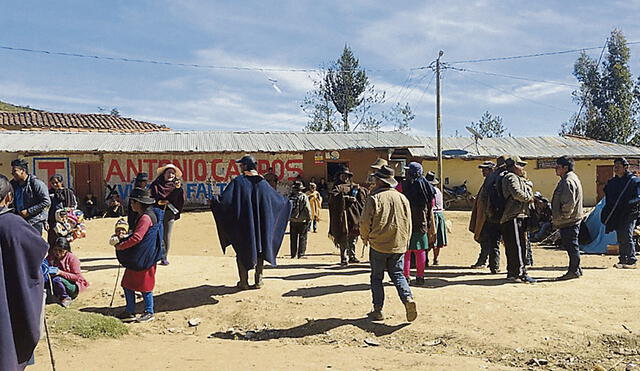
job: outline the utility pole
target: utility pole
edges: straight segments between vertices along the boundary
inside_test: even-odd
[[[441,123],[440,96],[440,59],[443,55],[445,53],[441,50],[438,55],[436,62],[436,118],[437,140],[437,174],[439,181],[438,188],[439,186],[440,191],[443,191],[444,182],[443,173],[442,142]]]

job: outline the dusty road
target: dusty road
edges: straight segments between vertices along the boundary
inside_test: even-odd
[[[157,370],[161,369],[226,370],[260,369],[265,370],[303,369],[307,370],[486,369],[593,369],[595,365],[622,370],[629,362],[640,363],[640,299],[638,295],[640,271],[616,270],[611,267],[615,260],[613,256],[583,256],[585,276],[578,280],[557,283],[549,280],[565,272],[567,261],[566,252],[534,248],[535,265],[530,274],[544,281],[534,285],[507,283],[503,274],[493,276],[487,271],[466,268],[475,261],[479,249],[466,229],[469,212],[448,212],[447,217],[455,223],[449,246],[441,251],[440,266],[427,268],[426,286],[413,289],[420,314],[415,323],[404,322],[404,311],[393,287],[386,286],[385,323],[369,323],[365,315],[371,309],[367,263],[343,268],[338,267],[339,256],[326,236],[326,215],[317,234],[310,234],[307,260],[287,259],[289,241],[285,238],[278,267],[267,269],[264,289],[239,292],[234,288],[237,278],[232,249],[226,256],[221,253],[211,213],[189,213],[176,223],[170,267],[158,267],[156,291],[156,321],[148,324],[130,324],[131,334],[121,339],[89,340],[59,335],[52,338],[58,370]],[[111,247],[107,244],[115,219],[89,221],[89,237],[76,243],[74,252],[82,259],[86,278],[93,284],[71,307],[77,310],[107,313],[118,266]],[[38,365],[29,370],[49,370],[46,344],[43,340],[37,349]],[[118,289],[115,312],[122,309],[125,302]],[[186,322],[192,318],[201,318],[200,326],[190,328]]]

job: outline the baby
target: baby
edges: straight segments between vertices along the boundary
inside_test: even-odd
[[[115,232],[111,237],[109,241],[110,246],[114,246],[116,245],[127,237],[129,227],[127,221],[124,219],[120,219],[116,222],[115,227]]]

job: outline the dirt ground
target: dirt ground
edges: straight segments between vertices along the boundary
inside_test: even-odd
[[[535,247],[534,252],[535,265],[529,273],[543,282],[532,285],[507,283],[504,274],[493,275],[487,270],[469,269],[480,249],[466,229],[470,212],[447,212],[447,217],[454,225],[448,247],[442,250],[439,266],[427,267],[426,286],[412,288],[419,310],[419,318],[411,324],[405,322],[404,309],[393,287],[387,282],[384,324],[367,321],[366,314],[372,307],[367,263],[339,268],[337,252],[327,237],[326,214],[317,234],[309,233],[308,259],[293,260],[286,257],[289,247],[288,235],[280,251],[279,265],[265,270],[264,289],[238,292],[234,287],[237,280],[233,249],[223,256],[218,241],[211,213],[187,213],[175,226],[170,266],[159,266],[155,294],[156,322],[130,325],[131,334],[119,339],[89,340],[56,334],[52,340],[58,370],[149,370],[172,369],[207,370],[286,370],[295,368],[308,370],[507,369],[624,369],[630,363],[640,364],[640,299],[638,295],[639,271],[613,269],[614,256],[583,256],[584,278],[557,283],[550,280],[564,273],[567,262],[566,252]],[[81,259],[91,286],[69,309],[102,313],[116,313],[123,309],[124,300],[118,287],[113,310],[108,307],[118,269],[112,248],[107,243],[116,219],[88,221],[88,237],[75,243],[74,251]],[[38,364],[29,370],[50,370],[46,341],[41,341],[36,353]],[[199,326],[189,328],[188,319],[201,319]]]

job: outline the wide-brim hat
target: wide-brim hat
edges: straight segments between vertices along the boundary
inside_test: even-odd
[[[433,185],[435,185],[439,184],[439,180],[436,178],[436,174],[432,171],[430,171],[425,175],[425,179]]]
[[[519,165],[520,166],[526,166],[527,164],[527,162],[522,160],[519,156],[515,155],[513,155],[504,161],[507,166],[512,166],[515,164]]]
[[[293,185],[292,186],[292,190],[296,191],[300,191],[305,189],[305,188],[304,184],[300,181],[294,181]]]
[[[337,171],[336,176],[338,176],[342,174],[346,174],[350,176],[351,176],[355,175],[351,172],[350,171],[348,167],[344,166],[343,166]]]
[[[384,159],[378,157],[374,163],[370,165],[370,168],[377,170],[381,168],[383,166],[388,166],[388,161]]]
[[[244,155],[243,157],[237,160],[236,159],[236,163],[239,163],[251,166],[251,165],[255,166],[257,163],[256,159],[253,156],[249,155]]]
[[[176,177],[178,178],[182,178],[183,175],[182,170],[175,165],[170,163],[158,168],[156,172],[158,176],[159,175],[163,174],[166,170],[171,169],[173,169],[176,173]]]
[[[490,161],[484,161],[483,163],[478,166],[478,168],[487,168],[491,169],[495,168],[496,164],[494,162]]]
[[[395,171],[391,167],[384,165],[373,174],[371,175],[376,178],[377,178],[391,186],[393,188],[395,188],[398,184],[397,180],[393,177],[395,177]]]
[[[147,181],[149,180],[149,176],[148,173],[144,172],[141,172],[136,175],[135,182],[140,182]]]
[[[143,204],[144,204],[148,205],[156,203],[154,199],[150,197],[150,194],[148,190],[141,188],[134,188],[130,194],[129,197],[130,200],[134,200]]]

